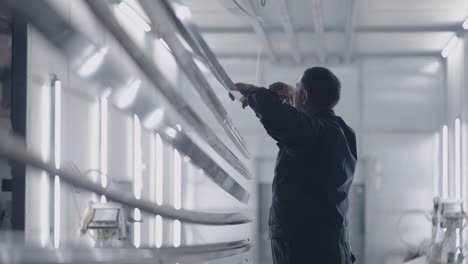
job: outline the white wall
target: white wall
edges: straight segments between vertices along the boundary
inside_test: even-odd
[[[360,171],[356,182],[363,182],[365,187],[365,227],[365,249],[355,249],[363,252],[364,256],[360,259],[361,263],[390,263],[395,257],[400,262],[408,247],[402,243],[396,231],[398,218],[409,210],[430,210],[432,201],[436,189],[434,177],[439,177],[438,172],[439,157],[436,152],[440,150],[435,134],[439,131],[443,119],[444,93],[443,63],[433,58],[377,58],[364,60],[350,66],[331,66],[330,68],[342,81],[342,99],[335,111],[357,131]],[[274,176],[273,169],[278,148],[265,132],[251,111],[241,110],[237,104],[230,108],[235,122],[246,137],[250,148],[255,158],[257,183],[270,184]],[[271,82],[282,81],[295,85],[303,70],[314,65],[284,65],[260,61],[259,71],[255,60],[225,60],[220,61],[235,82],[250,82],[260,86],[268,86]],[[431,235],[423,217],[417,216],[405,218],[400,227],[405,236],[411,243],[417,244]],[[268,207],[268,203],[258,205]],[[265,221],[258,225],[268,225]],[[376,165],[379,173],[374,170]]]

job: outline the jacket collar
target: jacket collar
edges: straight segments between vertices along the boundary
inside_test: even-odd
[[[314,115],[319,116],[326,116],[330,117],[332,116],[336,116],[334,110],[330,109],[330,110],[321,111],[314,114]]]

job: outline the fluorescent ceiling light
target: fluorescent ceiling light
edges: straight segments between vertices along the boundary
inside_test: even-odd
[[[182,130],[182,126],[179,124],[176,125],[177,129],[177,130],[181,132]]]
[[[108,47],[103,47],[105,48],[102,48],[98,51],[92,54],[81,66],[78,71],[78,74],[82,77],[88,77],[97,71],[97,70],[102,63],[104,59],[104,58],[108,51]]]
[[[463,25],[462,25],[465,30],[468,30],[468,17],[463,23]]]
[[[132,7],[127,3],[123,1],[118,4],[119,11],[120,10],[121,11],[129,17],[132,21],[146,32],[147,32],[151,31],[151,27],[147,21],[143,18],[141,14],[140,14]]]
[[[452,37],[452,38],[445,47],[442,51],[442,57],[447,58],[452,50],[455,48],[459,41],[458,35],[457,37],[456,35]]]

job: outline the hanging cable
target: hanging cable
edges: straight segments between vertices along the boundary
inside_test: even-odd
[[[248,11],[240,4],[238,4],[240,3],[236,1],[238,0],[232,0],[233,3],[244,13],[250,18],[260,22],[263,22],[263,19],[259,17],[252,14]]]

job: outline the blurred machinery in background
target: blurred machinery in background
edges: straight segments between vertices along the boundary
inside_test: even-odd
[[[466,214],[463,207],[463,201],[457,200],[441,200],[435,197],[432,220],[432,234],[431,245],[428,254],[428,264],[445,263],[463,263],[466,253],[463,231],[467,223]]]
[[[88,206],[85,210],[82,217],[80,231],[79,230],[80,237],[88,233],[96,242],[95,247],[101,248],[112,247],[122,247],[129,246],[133,247],[131,241],[127,240],[128,236],[127,235],[129,227],[129,223],[137,221],[128,216],[127,212],[122,205],[115,203],[94,203],[90,201]],[[94,234],[89,234],[88,232],[92,232]]]
[[[432,222],[432,231],[431,238],[420,243],[416,251],[407,256],[404,263],[411,264],[459,264],[464,263],[466,252],[466,245],[464,241],[464,236],[463,232],[468,222],[467,215],[464,209],[463,200],[441,199],[435,196],[433,203],[433,209],[429,220]],[[422,213],[428,216],[426,212],[418,211],[417,213]]]

